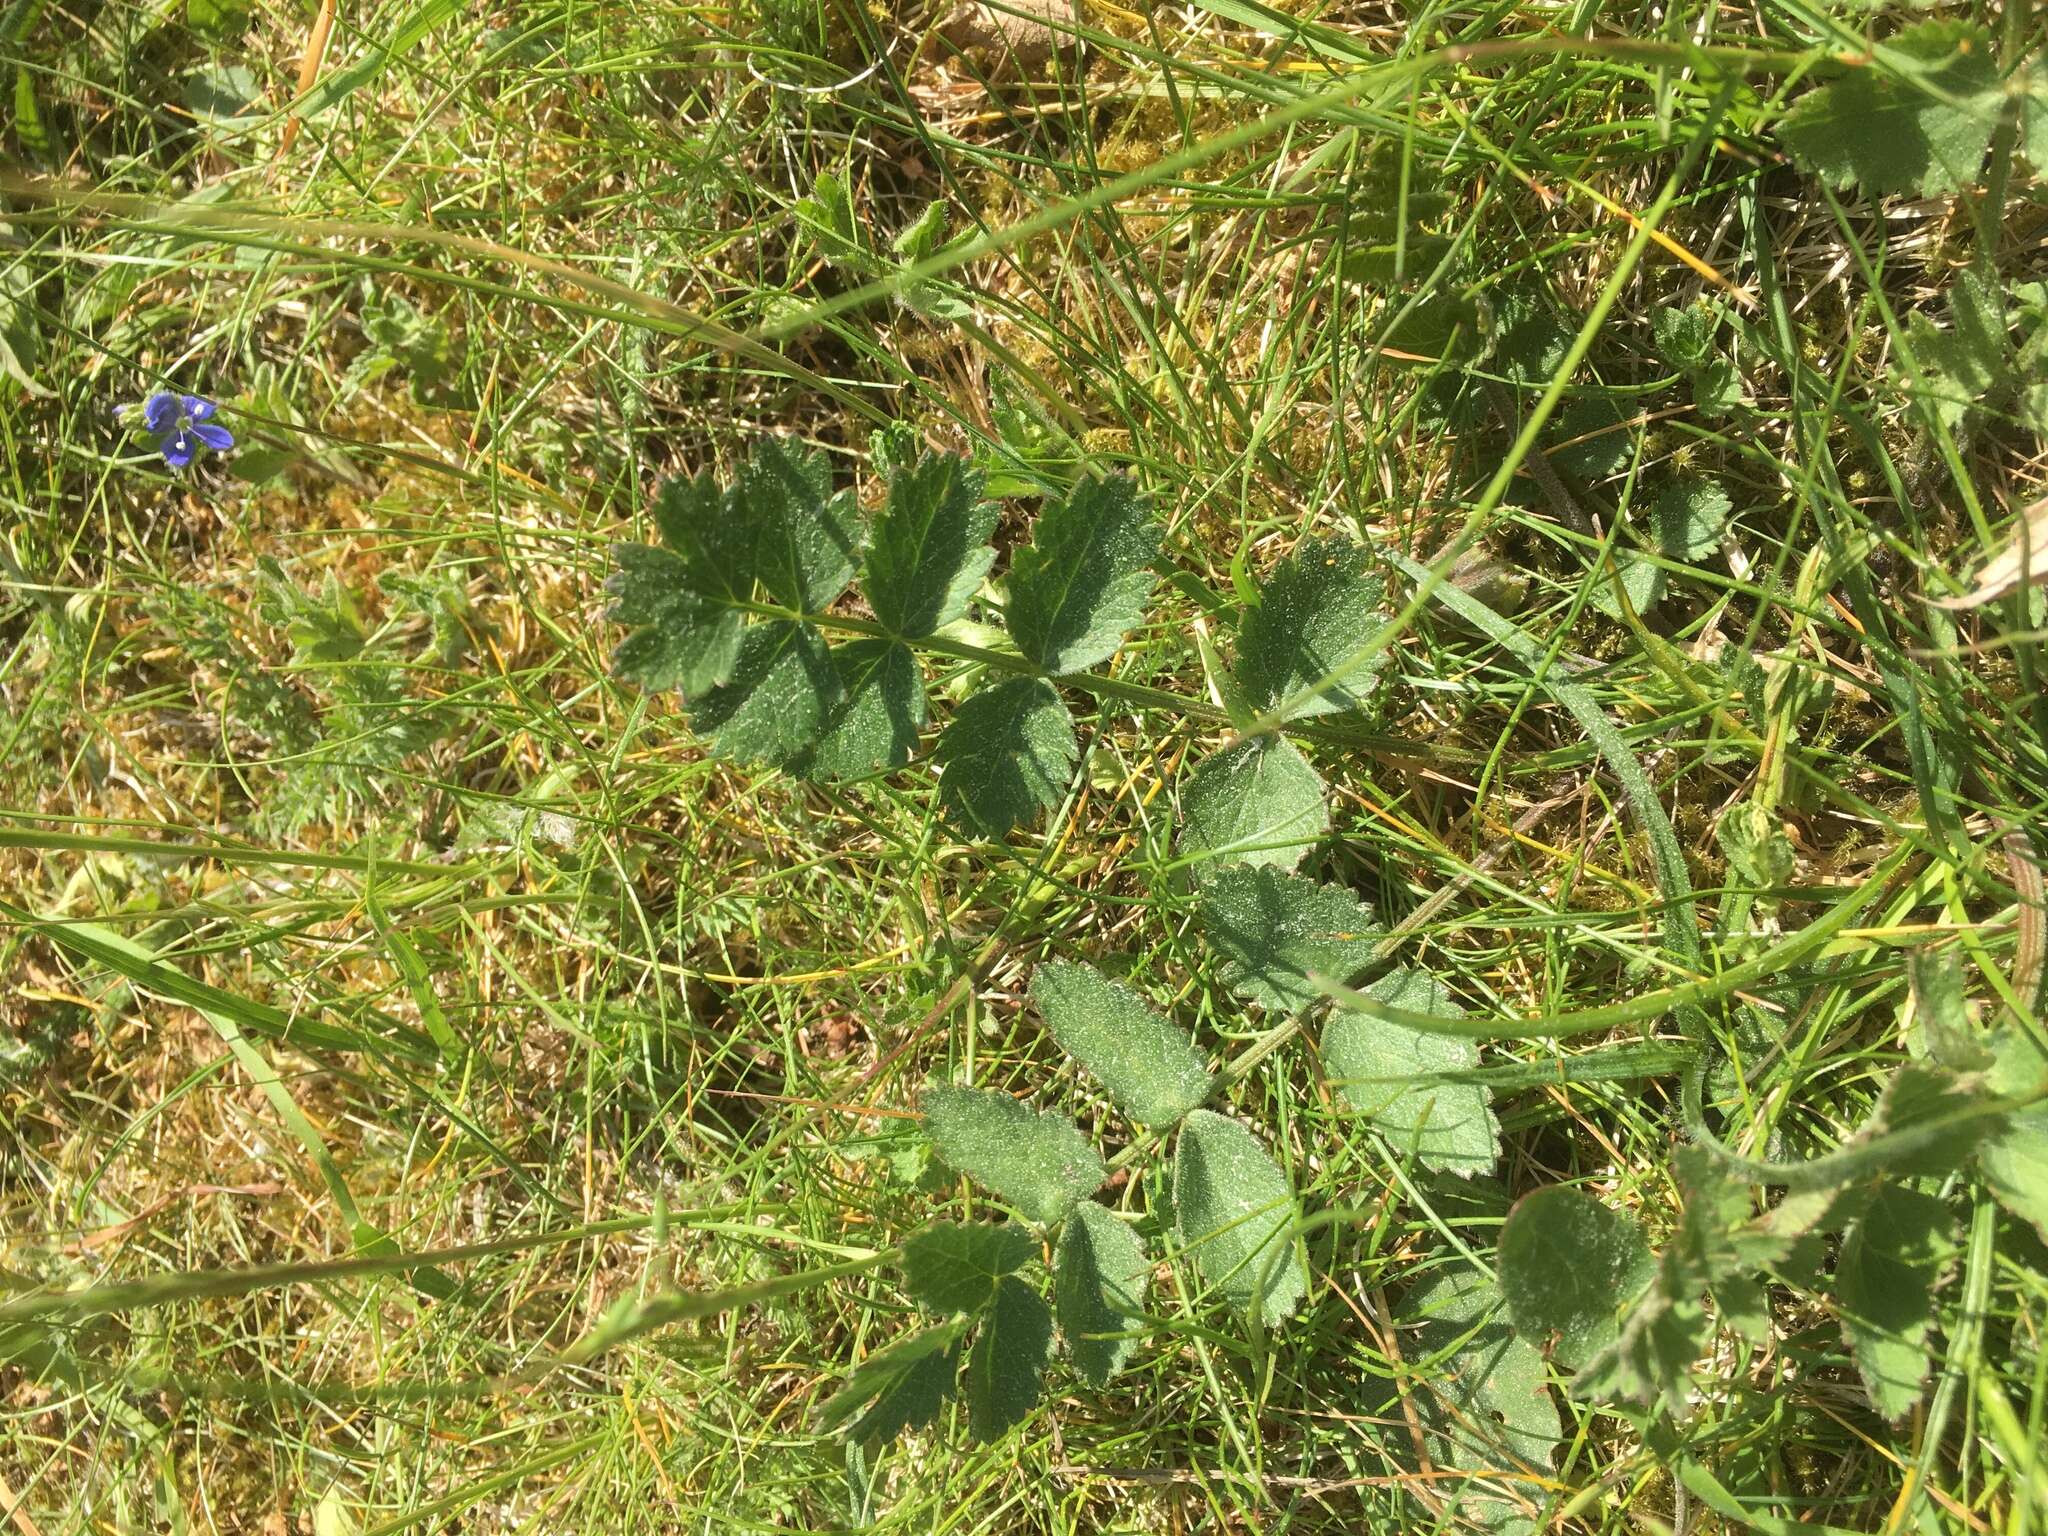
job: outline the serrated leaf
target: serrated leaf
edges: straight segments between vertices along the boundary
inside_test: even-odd
[[[1320,1046],[1326,1072],[1351,1104],[1370,1117],[1380,1132],[1428,1168],[1466,1176],[1491,1171],[1499,1155],[1499,1127],[1483,1084],[1410,1080],[1472,1069],[1478,1062],[1478,1045],[1469,1039],[1424,1031],[1340,1008],[1332,1016]],[[1425,972],[1402,968],[1361,989],[1364,996],[1387,1006],[1443,1018],[1464,1016],[1441,983]]]
[[[858,506],[851,489],[833,494],[829,463],[824,453],[790,439],[765,438],[740,471],[732,497],[731,513],[753,532],[752,573],[778,604],[804,614],[820,613],[847,588],[858,565],[862,531]]]
[[[1026,1230],[1012,1225],[936,1223],[913,1234],[904,1242],[902,1259],[907,1293],[920,1304],[938,1313],[975,1312],[988,1303],[995,1294],[998,1282],[1030,1261],[1038,1247]]]
[[[1796,865],[1796,854],[1779,818],[1754,801],[1742,801],[1725,813],[1716,827],[1716,840],[1736,879],[1755,890],[1782,886],[1790,877]]]
[[[1155,581],[1149,566],[1157,552],[1159,532],[1147,505],[1127,479],[1084,479],[1067,498],[1047,508],[1037,520],[1032,544],[1015,555],[1008,576],[1007,626],[1021,653],[1052,675],[1079,673],[1111,657],[1127,633],[1140,624]]]
[[[1862,1214],[1845,1234],[1834,1274],[1845,1336],[1874,1406],[1889,1420],[1904,1417],[1919,1399],[1930,1363],[1926,1342],[1932,1321],[1933,1292],[1948,1252],[1951,1217],[1940,1198],[1889,1181],[1878,1186]]]
[[[1659,1259],[1657,1279],[1621,1320],[1616,1341],[1589,1360],[1573,1382],[1573,1394],[1594,1401],[1627,1401],[1650,1407],[1661,1400],[1682,1404],[1690,1388],[1692,1368],[1704,1350],[1709,1332],[1708,1315],[1697,1291],[1682,1290],[1683,1278],[1670,1275],[1674,1266],[1668,1257]]]
[[[714,752],[736,761],[781,764],[816,744],[842,695],[840,679],[825,642],[815,627],[806,623],[772,620],[744,627],[738,659],[727,682],[700,697],[690,715],[697,733],[711,737]]]
[[[830,648],[830,656],[841,694],[814,746],[790,764],[791,771],[802,777],[824,779],[856,776],[881,768],[898,768],[908,762],[927,719],[924,685],[915,656],[900,642],[870,637]]]
[[[1051,1225],[1102,1185],[1107,1175],[1100,1158],[1072,1119],[1056,1112],[1034,1110],[1003,1092],[934,1085],[926,1090],[922,1104],[926,1129],[946,1164],[981,1183],[1039,1225]]]
[[[1204,876],[1232,861],[1269,866],[1288,872],[1299,864],[1310,846],[1329,826],[1324,784],[1298,751],[1276,734],[1246,740],[1204,760],[1194,771],[1181,793],[1182,826],[1180,853],[1198,866],[1197,873]]]
[[[913,466],[897,468],[890,476],[886,506],[876,520],[864,561],[863,590],[878,621],[899,637],[925,637],[963,615],[995,556],[989,542],[999,510],[982,498],[982,477],[962,459],[948,455],[924,455]]]
[[[1652,317],[1653,342],[1660,356],[1674,371],[1687,374],[1704,365],[1712,355],[1711,338],[1715,322],[1713,312],[1703,305],[1673,305],[1659,309]]]
[[[1978,1165],[1993,1194],[2014,1215],[2032,1224],[2048,1243],[2048,1101],[2036,1097],[2048,1088],[2048,1059],[2020,1027],[2008,1024],[1992,1040],[1994,1059],[1987,1078],[1990,1088],[2003,1098],[2035,1101],[2009,1115],[2004,1125],[1987,1138],[1978,1151]]]
[[[1662,599],[1666,576],[1662,569],[1636,550],[1617,546],[1612,553],[1612,559],[1630,606],[1638,615],[1648,612]],[[1596,574],[1590,601],[1593,607],[1618,621],[1623,618],[1623,610],[1614,586],[1615,579],[1603,566]]]
[[[720,487],[709,471],[694,478],[674,477],[662,483],[650,511],[666,545],[684,564],[684,582],[695,591],[740,603],[752,595],[757,535],[738,511],[733,491]]]
[[[1212,1290],[1221,1294],[1238,1314],[1274,1327],[1294,1311],[1307,1294],[1308,1274],[1294,1234],[1296,1204],[1288,1179],[1250,1130],[1236,1120],[1197,1108],[1180,1125],[1173,1165],[1173,1199],[1179,1240]]]
[[[1201,921],[1212,948],[1225,958],[1221,979],[1235,991],[1263,1007],[1282,1014],[1301,1011],[1324,996],[1307,978],[1312,971],[1343,982],[1371,961],[1380,937],[1371,910],[1347,889],[1284,873],[1269,866],[1231,865],[1219,870],[1203,884],[1199,895]]]
[[[1947,301],[1950,325],[1938,330],[1922,313],[1910,315],[1908,326],[1921,376],[1912,382],[1916,394],[1929,403],[1951,428],[1973,409],[2003,389],[2010,379],[2013,361],[2002,290],[1994,280],[1970,268],[1956,273]]]
[[[999,837],[1061,803],[1080,753],[1071,716],[1053,685],[1041,678],[1016,678],[967,698],[940,737],[933,754],[940,771],[939,799],[950,817],[968,829],[989,837]]]
[[[1541,1355],[1517,1335],[1501,1309],[1499,1293],[1479,1271],[1461,1266],[1438,1270],[1401,1299],[1400,1318],[1414,1333],[1404,1352],[1412,1364],[1435,1362],[1424,1374],[1425,1387],[1411,1395],[1430,1433],[1436,1460],[1448,1466],[1550,1466],[1562,1430]],[[1518,1508],[1484,1483],[1475,1483],[1459,1491],[1459,1513],[1495,1527]],[[1499,1507],[1487,1510],[1467,1502],[1484,1499]]]
[[[1013,1274],[1002,1278],[970,1352],[966,1376],[970,1428],[977,1439],[990,1442],[1024,1419],[1039,1400],[1042,1374],[1052,1355],[1053,1315],[1039,1295]]]
[[[1554,434],[1560,444],[1549,452],[1559,469],[1586,481],[1598,481],[1623,471],[1634,455],[1635,426],[1630,415],[1611,395],[1590,395],[1568,404],[1557,416]]]
[[[742,621],[739,611],[692,588],[685,563],[667,550],[636,544],[614,546],[615,569],[606,583],[613,602],[609,615],[614,620],[639,627],[625,637],[614,653],[614,668],[620,676],[652,690],[677,689],[691,699],[729,680],[740,654]]]
[[[844,181],[833,172],[820,172],[815,181],[812,193],[797,200],[791,211],[821,256],[832,262],[859,265],[864,263],[866,254],[860,242],[849,193]]]
[[[1915,192],[1928,198],[1951,193],[1971,183],[1979,173],[2002,108],[1995,49],[1985,29],[1956,21],[1927,21],[1906,29],[1868,61],[1849,68],[1841,78],[1806,93],[1778,124],[1778,134],[1800,166],[1838,188],[1858,183],[1872,196]]]
[[[1234,671],[1238,682],[1257,709],[1266,710],[1318,683],[1348,660],[1385,622],[1383,581],[1371,568],[1370,553],[1357,543],[1338,539],[1305,539],[1265,580],[1258,604],[1247,609],[1240,623]],[[1306,698],[1289,712],[1288,719],[1362,708],[1387,659],[1384,651],[1319,694]]]
[[[1657,544],[1661,553],[1674,560],[1695,560],[1718,548],[1733,502],[1716,482],[1692,476],[1675,482],[1661,493],[1652,510]]]
[[[1088,964],[1053,961],[1036,968],[1029,990],[1047,1027],[1060,1047],[1095,1078],[1122,1111],[1141,1126],[1168,1127],[1207,1099],[1213,1078],[1193,1039],[1128,986],[1110,980]]]
[[[1575,1369],[1616,1341],[1620,1311],[1642,1293],[1653,1276],[1654,1261],[1640,1223],[1574,1187],[1551,1186],[1524,1197],[1511,1212],[1500,1233],[1498,1258],[1500,1285],[1516,1329],[1531,1343],[1550,1350],[1561,1363]]]
[[[947,1399],[954,1395],[960,1360],[959,1343],[966,1330],[966,1319],[957,1319],[914,1334],[872,1354],[855,1367],[844,1386],[818,1410],[819,1431],[827,1434],[845,1426],[851,1436],[872,1445],[888,1441],[906,1429],[919,1428],[931,1422]]]
[[[1124,1367],[1138,1342],[1128,1336],[1144,1326],[1142,1303],[1150,1270],[1141,1240],[1129,1225],[1091,1200],[1075,1206],[1062,1229],[1054,1263],[1053,1286],[1059,1325],[1076,1370],[1090,1383],[1101,1388]]]

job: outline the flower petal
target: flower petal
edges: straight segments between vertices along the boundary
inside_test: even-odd
[[[144,424],[150,432],[160,434],[170,429],[176,421],[180,405],[179,397],[169,392],[159,392],[149,396],[143,407]]]
[[[235,440],[231,432],[222,425],[196,422],[190,429],[206,446],[223,453],[234,446]]]
[[[189,432],[181,430],[165,438],[160,445],[160,450],[166,462],[174,469],[182,469],[190,464],[198,450],[198,443]]]
[[[187,394],[182,397],[182,402],[186,416],[191,422],[206,422],[214,415],[217,408],[215,403],[205,398]]]

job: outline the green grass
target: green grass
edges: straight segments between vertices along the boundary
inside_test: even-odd
[[[1236,1071],[1227,1101],[1288,1167],[1305,1211],[1312,1294],[1293,1320],[1252,1338],[1179,1266],[1161,1267],[1132,1369],[1099,1395],[1056,1367],[1046,1405],[989,1447],[953,1408],[874,1467],[873,1512],[900,1531],[1455,1530],[1469,1512],[1420,1469],[1403,1401],[1429,1409],[1448,1380],[1400,1303],[1463,1253],[1484,1266],[1514,1196],[1573,1181],[1671,1234],[1683,1106],[1669,1057],[1570,1058],[1680,1031],[1677,1016],[1488,1044],[1505,1152],[1497,1180],[1430,1177],[1343,1105],[1315,1050],[1222,987],[1173,838],[1189,771],[1232,735],[1194,637],[1224,644],[1264,571],[1310,532],[1369,540],[1402,604],[1379,718],[1301,730],[1335,816],[1307,869],[1357,891],[1395,931],[1385,955],[1429,970],[1501,1032],[1673,986],[1674,934],[1716,975],[1869,894],[1804,990],[1760,980],[1757,1029],[1713,1022],[1743,1073],[1708,1085],[1721,1135],[1751,1157],[1817,1156],[1863,1124],[1907,1046],[1908,956],[1958,954],[1983,1018],[2036,1016],[2036,829],[2048,797],[2034,599],[1941,612],[2041,488],[2042,436],[2019,393],[1945,412],[1914,314],[1945,327],[1961,271],[2039,281],[2043,186],[2006,129],[1959,198],[1873,200],[1789,166],[1771,126],[1825,58],[1904,19],[1860,6],[1339,8],[1318,12],[1088,9],[1086,52],[1027,65],[952,51],[919,8],[344,6],[309,111],[285,143],[308,13],[273,6],[47,8],[22,0],[0,22],[11,100],[0,238],[0,317],[21,377],[0,373],[0,1298],[122,1281],[118,1308],[0,1343],[0,1500],[22,1531],[832,1529],[854,1524],[844,1449],[814,1418],[852,1364],[915,1325],[887,1254],[926,1221],[992,1215],[989,1199],[931,1166],[912,1112],[925,1081],[969,1081],[1111,1116],[1025,1003],[1038,960],[1079,956],[1132,979]],[[825,787],[707,759],[675,705],[614,678],[602,578],[664,475],[734,467],[763,433],[802,435],[870,497],[867,433],[888,421],[983,460],[1011,493],[997,545],[1022,543],[1034,492],[1090,464],[1134,477],[1166,529],[1152,618],[1073,703],[1088,755],[1059,813],[1003,844],[967,842],[939,816],[931,767]],[[1937,1187],[1958,1221],[1928,1400],[1896,1424],[1868,1404],[1826,1289],[1777,1285],[1754,1352],[1723,1333],[1667,1443],[1555,1386],[1566,1434],[1554,1466],[1508,1479],[1529,1520],[1576,1531],[1803,1529],[2031,1532],[2048,1525],[2048,1254],[1962,1174]],[[231,405],[239,457],[172,477],[110,411],[170,385]],[[1463,530],[1526,591],[1506,646],[1408,577]],[[1657,315],[1704,301],[1749,403],[1717,416],[1657,345]],[[960,319],[867,288],[930,200],[973,242],[927,272]],[[1718,480],[1732,511],[1697,551],[1657,544],[1657,497],[1688,476]],[[1760,897],[1716,832],[1746,802],[1788,832],[1795,863]],[[615,1302],[766,1286],[746,1303],[589,1343]],[[828,171],[849,189],[860,251],[831,260],[797,207]],[[2017,67],[2039,34],[2025,9],[1952,6]],[[1133,1153],[1114,1203],[1158,1213],[1164,1161]],[[2014,300],[2014,378],[2040,350],[2041,314]],[[975,662],[937,656],[939,714],[966,694]],[[241,115],[194,117],[195,91],[255,98]],[[485,1246],[428,1272],[391,1256]],[[1439,350],[1455,319],[1492,350]]]

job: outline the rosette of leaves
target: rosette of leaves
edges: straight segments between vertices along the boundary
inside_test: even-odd
[[[1105,1163],[1073,1117],[1057,1109],[1035,1109],[1000,1091],[934,1084],[923,1095],[924,1125],[939,1158],[1008,1207],[1016,1219],[1001,1223],[934,1223],[905,1241],[902,1262],[905,1290],[936,1321],[866,1360],[824,1409],[821,1422],[870,1447],[932,1420],[948,1399],[964,1398],[973,1435],[990,1440],[1024,1419],[1037,1404],[1058,1337],[1077,1376],[1102,1388],[1126,1365],[1147,1325],[1142,1302],[1153,1262],[1136,1227],[1092,1198],[1108,1178]],[[1296,1201],[1289,1178],[1249,1126],[1205,1107],[1216,1078],[1192,1037],[1132,988],[1085,964],[1052,961],[1035,972],[1030,993],[1051,1037],[1129,1121],[1173,1142],[1170,1169],[1176,1259],[1191,1261],[1203,1288],[1257,1327],[1276,1326],[1307,1294],[1307,1270],[1296,1234]],[[1050,1266],[1038,1262],[1050,1242]]]
[[[881,454],[886,502],[870,524],[848,489],[835,490],[824,454],[787,440],[769,439],[727,486],[707,475],[665,483],[652,510],[662,543],[617,545],[611,617],[633,627],[614,655],[618,674],[650,688],[680,690],[695,728],[722,757],[781,766],[803,777],[836,778],[902,767],[916,752],[929,717],[921,649],[970,658],[1001,678],[966,697],[934,746],[943,808],[963,829],[997,838],[1059,803],[1080,756],[1074,721],[1054,680],[1098,667],[1145,617],[1159,533],[1145,501],[1122,477],[1086,479],[1040,514],[1031,544],[1015,553],[1006,579],[1004,615],[1014,654],[935,639],[967,613],[991,567],[996,514],[975,471],[957,456]],[[831,613],[857,577],[872,620]]]

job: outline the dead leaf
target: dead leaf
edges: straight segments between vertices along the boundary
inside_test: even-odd
[[[2036,585],[2048,580],[2048,498],[2042,498],[2023,511],[2006,548],[1992,558],[1979,573],[1972,589],[1957,597],[1927,599],[1934,606],[1950,610],[1966,610],[1983,606],[2027,585]]]

